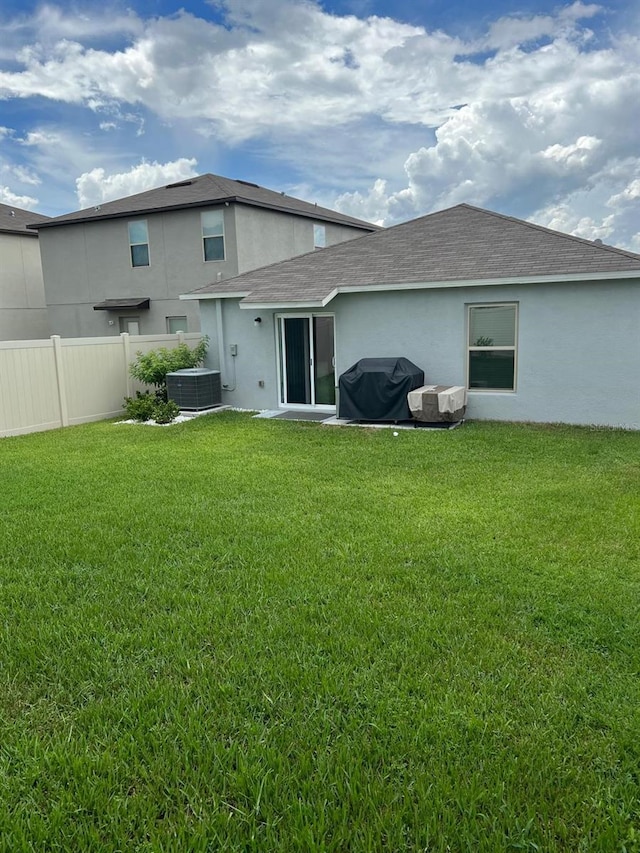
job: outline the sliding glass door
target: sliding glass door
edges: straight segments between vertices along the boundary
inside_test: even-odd
[[[335,406],[335,372],[334,317],[330,315],[290,315],[278,317],[280,404],[284,406],[317,406],[326,407]]]

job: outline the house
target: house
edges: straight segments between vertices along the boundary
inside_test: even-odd
[[[261,410],[295,408],[334,411],[337,377],[362,357],[406,357],[424,370],[427,383],[465,386],[468,418],[609,425],[640,429],[640,256],[468,205],[462,204],[329,248],[208,285],[184,296],[185,300],[199,300],[203,329],[211,338],[209,366],[221,369],[225,403]]]
[[[377,226],[251,183],[207,174],[34,224],[39,235],[51,332],[63,336],[99,336],[125,332],[147,334],[200,330],[197,304],[179,301],[180,294],[214,281],[220,282],[257,267],[338,243],[377,230]]]
[[[0,340],[40,339],[47,336],[49,332],[38,237],[37,233],[27,228],[28,223],[47,221],[48,217],[5,204],[0,204]]]

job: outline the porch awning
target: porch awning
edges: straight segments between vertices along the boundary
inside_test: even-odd
[[[148,309],[150,304],[150,298],[144,297],[132,298],[108,299],[95,305],[93,310],[105,310],[109,311],[128,310]]]

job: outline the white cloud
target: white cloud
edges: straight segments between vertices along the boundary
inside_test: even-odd
[[[33,186],[37,186],[42,183],[41,179],[38,175],[28,168],[18,165],[11,165],[6,167],[6,171],[9,171],[19,183]]]
[[[97,110],[125,104],[141,106],[170,121],[185,119],[210,125],[213,131],[231,141],[340,126],[366,116],[378,116],[388,123],[406,122],[434,128],[453,116],[453,105],[480,99],[526,97],[561,78],[580,55],[580,41],[587,31],[579,28],[579,20],[595,15],[599,7],[576,3],[544,18],[507,18],[495,23],[485,41],[469,43],[442,33],[384,18],[329,15],[314,3],[291,0],[229,0],[224,4],[228,17],[227,28],[183,12],[174,17],[146,20],[129,45],[118,50],[96,49],[82,43],[76,19],[67,26],[59,11],[53,16],[56,30],[66,35],[52,45],[38,40],[26,42],[18,55],[23,69],[0,72],[0,97],[40,96]],[[529,54],[518,49],[523,40],[554,33],[554,44]],[[483,65],[458,59],[488,46],[501,47],[497,56]],[[604,50],[597,55],[606,64]]]
[[[106,4],[87,6],[85,13],[78,7],[67,10],[49,3],[40,4],[32,15],[23,14],[11,19],[0,10],[0,24],[3,35],[0,59],[13,58],[20,47],[27,43],[38,44],[45,50],[60,39],[80,40],[99,42],[116,37],[130,37],[141,33],[143,28],[142,22],[133,11],[118,12]]]
[[[593,36],[607,8],[577,1],[544,15],[514,14],[489,23],[484,36],[467,39],[382,17],[329,14],[312,0],[211,0],[227,16],[221,25],[186,12],[144,20],[131,13],[98,16],[67,13],[47,4],[9,28],[17,58],[0,71],[0,98],[43,98],[96,111],[101,141],[109,129],[134,135],[126,123],[135,122],[140,134],[157,119],[180,141],[161,165],[145,162],[129,169],[131,152],[103,153],[92,148],[92,138],[70,140],[63,126],[32,128],[21,136],[22,148],[33,150],[36,173],[55,170],[55,157],[63,158],[65,176],[74,167],[80,203],[90,205],[186,176],[177,165],[196,161],[174,158],[186,151],[203,151],[203,138],[232,147],[249,141],[298,171],[292,179],[329,203],[337,193],[339,208],[367,219],[390,223],[464,201],[565,225],[579,233],[600,234],[631,243],[635,238],[629,215],[640,207],[632,181],[636,174],[637,128],[629,113],[640,98],[640,39],[632,34],[615,37],[603,29]],[[631,172],[620,174],[620,163],[632,163]]]
[[[544,226],[567,232],[588,239],[599,239],[633,251],[640,249],[640,221],[638,200],[640,196],[640,157],[632,156],[609,163],[600,171],[593,175],[585,185],[543,205],[530,216],[532,220]]]
[[[40,129],[36,129],[27,133],[23,138],[19,139],[20,144],[29,147],[54,146],[59,145],[62,141],[62,137],[58,132]]]
[[[625,204],[640,199],[640,178],[636,178],[628,183],[621,192],[618,193],[611,196],[607,203],[610,207],[616,207],[621,204]]]
[[[104,168],[95,168],[81,175],[76,181],[78,201],[82,209],[134,194],[166,184],[184,180],[197,174],[195,168],[197,164],[196,159],[182,159],[164,164],[143,162],[125,172],[106,174]]]
[[[377,179],[367,194],[357,192],[340,196],[336,200],[336,206],[341,209],[348,205],[351,215],[382,225],[389,216],[389,197],[387,193],[387,182],[382,179]]]
[[[640,97],[640,40],[629,37],[604,49],[581,50],[577,41],[562,35],[550,43],[526,53],[518,48],[503,51],[473,70],[477,83],[474,97],[460,98],[464,105],[437,127],[434,143],[412,152],[405,161],[406,185],[383,196],[375,188],[367,196],[369,217],[383,220],[388,223],[463,202],[492,207],[589,238],[608,238],[627,246],[634,244],[633,227],[620,210],[613,210],[609,199],[623,190],[638,216],[640,206],[618,172],[621,161],[636,164],[637,145],[635,123],[629,120],[629,109]],[[339,197],[338,206],[347,213],[362,208],[363,190]]]
[[[48,47],[39,42],[26,43],[18,55],[23,70],[0,71],[0,97],[41,97],[98,109],[113,104],[143,105],[166,119],[206,120],[232,139],[245,139],[270,129],[274,125],[291,129],[351,121],[354,117],[376,111],[392,120],[438,120],[448,113],[448,95],[433,100],[434,85],[461,45],[454,39],[384,18],[339,17],[326,14],[314,4],[282,0],[268,5],[229,4],[235,20],[244,22],[228,29],[184,12],[174,18],[148,20],[143,31],[127,48],[111,51],[85,47],[78,39],[65,38]],[[427,76],[417,61],[428,57],[435,72]]]
[[[602,140],[592,136],[580,136],[575,143],[567,145],[554,144],[541,151],[540,155],[543,159],[554,162],[562,169],[570,169],[572,168],[581,169],[588,165],[592,159],[592,154],[602,145]]]
[[[0,202],[9,205],[18,207],[24,209],[30,210],[36,207],[38,203],[37,199],[30,196],[17,194],[5,186],[0,185]]]
[[[581,21],[593,17],[602,11],[602,7],[595,4],[585,4],[575,1],[571,6],[561,7],[554,15],[536,16],[509,15],[500,19],[491,25],[485,43],[485,47],[508,49],[545,38],[570,37],[589,40],[592,33],[577,26]]]

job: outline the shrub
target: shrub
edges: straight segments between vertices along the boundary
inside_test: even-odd
[[[155,396],[146,391],[143,395],[140,391],[136,391],[136,397],[125,397],[125,409],[129,418],[138,421],[143,422],[154,418],[154,410],[158,402]]]
[[[161,399],[157,393],[153,394],[146,392],[143,394],[138,391],[135,398],[129,397],[125,397],[125,407],[128,417],[139,422],[145,422],[153,419],[156,423],[163,424],[171,423],[176,418],[179,413],[179,406],[173,401],[168,401]]]
[[[209,338],[205,335],[193,350],[184,343],[179,344],[175,349],[168,349],[163,347],[144,353],[138,351],[136,361],[130,365],[130,373],[132,377],[148,385],[155,386],[161,393],[162,397],[166,400],[165,381],[167,373],[183,369],[195,367],[203,363],[207,351]]]
[[[157,402],[153,411],[153,419],[159,424],[164,424],[171,423],[178,415],[180,410],[178,404],[171,400],[163,402]]]

